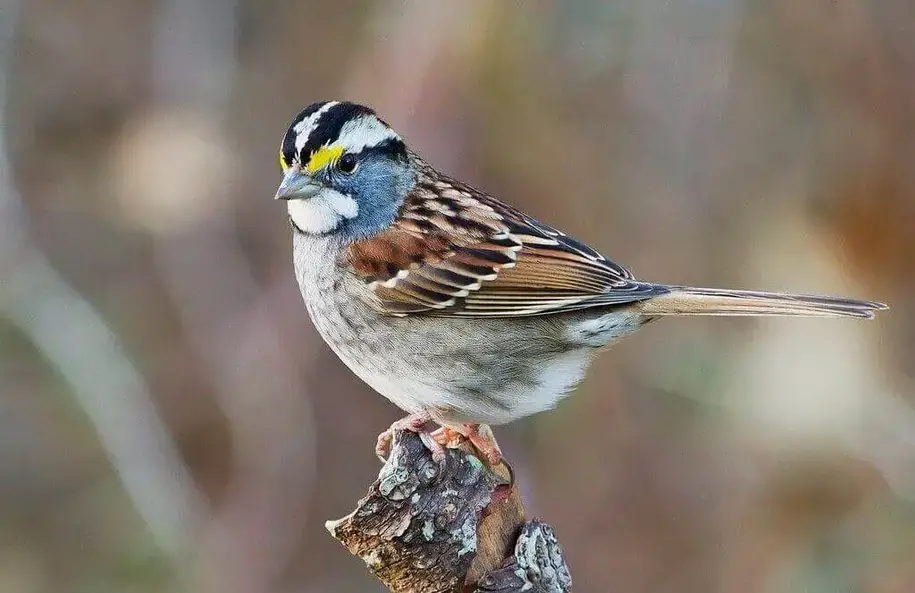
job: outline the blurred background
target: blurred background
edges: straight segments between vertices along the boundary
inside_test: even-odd
[[[915,592],[915,274],[915,14],[910,0],[701,0],[372,2],[365,0],[1,0],[0,31],[0,592],[381,592],[364,567],[324,532],[323,521],[348,513],[377,474],[373,440],[400,412],[354,378],[321,342],[307,318],[292,273],[290,235],[283,208],[271,199],[279,181],[278,144],[292,116],[312,101],[344,98],[370,104],[431,162],[594,245],[647,279],[676,283],[847,294],[889,302],[893,308],[876,321],[680,319],[654,324],[600,358],[582,387],[555,411],[497,430],[533,514],[556,528],[578,590],[640,593]]]

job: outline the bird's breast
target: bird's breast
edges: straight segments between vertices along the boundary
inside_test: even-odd
[[[414,315],[396,317],[379,314],[370,304],[364,284],[335,265],[335,254],[326,246],[309,239],[297,242],[295,259],[298,278],[307,309],[317,330],[329,346],[350,369],[374,389],[406,411],[429,411],[442,422],[502,424],[552,407],[583,379],[593,348],[570,341],[568,335],[569,322],[561,316],[544,316],[521,318],[455,318]]]

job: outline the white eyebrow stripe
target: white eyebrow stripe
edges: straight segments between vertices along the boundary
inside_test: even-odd
[[[339,101],[329,101],[312,114],[296,124],[293,129],[296,134],[295,144],[297,152],[301,152],[312,132],[313,132],[322,116],[329,110],[339,104]]]
[[[344,151],[357,153],[368,147],[374,147],[387,140],[400,140],[400,136],[372,115],[365,115],[349,121],[342,126],[336,145],[343,147]]]

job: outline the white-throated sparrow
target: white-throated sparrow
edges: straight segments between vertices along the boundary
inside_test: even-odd
[[[479,425],[502,424],[550,408],[582,379],[594,352],[663,315],[780,315],[872,318],[885,304],[837,297],[684,287],[637,281],[629,271],[585,245],[482,192],[439,172],[406,147],[401,137],[367,107],[347,102],[316,102],[297,115],[283,138],[280,157],[284,178],[275,196],[286,201],[294,233],[294,265],[304,301],[318,332],[351,370],[410,416],[391,427],[418,431],[436,455],[442,455],[441,443],[457,434],[466,436],[495,464],[500,455],[487,431],[479,431]],[[390,430],[379,436],[378,453],[383,456]],[[444,428],[430,433],[435,422]]]

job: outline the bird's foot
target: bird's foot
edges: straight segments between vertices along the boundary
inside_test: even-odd
[[[490,468],[494,468],[504,463],[509,473],[509,488],[514,486],[514,470],[504,459],[490,427],[484,424],[465,424],[453,426],[441,426],[434,430],[436,424],[426,412],[413,413],[395,422],[378,436],[375,451],[381,461],[385,462],[390,453],[394,431],[403,430],[416,433],[432,454],[432,459],[443,468],[446,457],[446,448],[457,448],[465,440],[471,443]]]
[[[461,432],[449,426],[440,426],[438,429],[431,433],[431,437],[439,444],[447,448],[457,448],[467,439]]]
[[[499,465],[503,460],[502,454],[490,427],[484,424],[465,424],[457,426],[443,426],[431,433],[431,437],[440,445],[446,447],[456,447],[465,439],[470,441],[478,451],[492,467]]]
[[[411,414],[395,422],[386,430],[379,435],[376,443],[375,452],[382,462],[386,461],[391,449],[394,431],[402,430],[416,433],[431,453],[434,461],[440,464],[444,462],[446,454],[444,446],[436,441],[431,435],[435,424],[428,413],[411,413]]]

